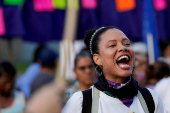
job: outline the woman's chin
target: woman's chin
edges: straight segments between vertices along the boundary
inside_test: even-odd
[[[124,77],[122,78],[126,77],[124,78],[131,76],[132,74],[132,72],[130,71],[123,71],[117,75],[119,75],[119,77]]]

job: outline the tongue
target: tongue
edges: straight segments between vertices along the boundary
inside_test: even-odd
[[[125,63],[118,63],[118,66],[127,64]]]

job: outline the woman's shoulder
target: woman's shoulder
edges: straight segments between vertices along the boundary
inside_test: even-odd
[[[79,92],[75,92],[72,96],[67,102],[62,111],[62,113],[70,113],[70,111],[74,112],[75,113],[81,113],[82,112],[82,108],[83,96],[82,91],[77,91]]]
[[[159,96],[153,89],[149,88],[147,88],[153,97],[154,96],[159,97]]]
[[[149,88],[147,88],[151,94],[153,98],[155,105],[155,113],[165,113],[165,110],[163,106],[162,101],[160,97],[156,92]]]
[[[159,96],[155,91],[149,88],[147,88],[151,94],[156,105],[157,103],[158,102],[160,97]]]

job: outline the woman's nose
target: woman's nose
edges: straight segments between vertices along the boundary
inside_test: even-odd
[[[124,51],[122,52],[127,52],[127,47],[123,46],[125,45],[120,44],[118,48],[118,49],[119,52]]]
[[[9,83],[7,84],[6,84],[5,88],[8,89],[12,89],[10,88],[14,85],[10,83]]]
[[[88,73],[92,70],[90,68],[86,68],[85,71],[87,73]]]

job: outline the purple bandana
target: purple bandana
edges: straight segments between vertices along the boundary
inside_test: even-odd
[[[128,81],[123,83],[117,83],[110,81],[106,79],[109,84],[109,87],[113,87],[115,89],[120,89],[120,88],[129,84],[131,80],[131,76],[130,76]]]
[[[131,80],[131,76],[130,76],[128,81],[124,83],[117,83],[110,81],[106,79],[109,85],[109,87],[111,87],[115,89],[120,89],[120,88],[125,86],[129,84]],[[133,97],[132,99],[128,99],[124,98],[122,99],[118,99],[123,102],[123,104],[127,106],[128,107],[130,107],[133,102]]]

